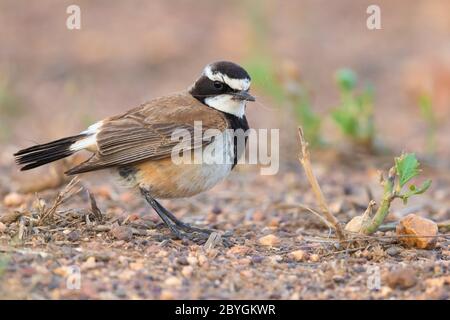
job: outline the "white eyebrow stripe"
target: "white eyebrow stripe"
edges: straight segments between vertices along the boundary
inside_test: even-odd
[[[215,72],[213,73],[210,66],[207,66],[204,70],[204,74],[212,81],[219,81],[224,82],[233,89],[236,90],[248,90],[250,86],[250,80],[248,79],[233,79],[219,72]]]

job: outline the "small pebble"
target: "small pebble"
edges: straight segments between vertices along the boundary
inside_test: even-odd
[[[264,261],[264,257],[262,256],[254,256],[251,258],[251,262],[254,264],[262,263]]]
[[[332,278],[335,283],[342,283],[346,280],[345,279],[343,276],[339,275],[334,275]]]
[[[88,258],[81,266],[82,269],[90,269],[95,268],[97,264],[96,261],[95,257],[92,256]]]
[[[189,263],[186,257],[180,257],[176,259],[177,264],[182,265],[189,265]]]
[[[300,262],[305,260],[307,256],[307,253],[303,250],[296,250],[289,253],[289,256],[296,261]]]
[[[211,212],[216,215],[218,215],[222,213],[222,209],[218,206],[216,205],[213,207]]]
[[[268,225],[271,227],[278,227],[280,223],[280,220],[277,218],[273,218],[269,221]]]
[[[172,292],[167,290],[163,290],[160,295],[160,299],[163,300],[173,300],[175,298],[173,293]]]
[[[72,242],[79,241],[81,237],[81,232],[77,230],[73,230],[75,231],[71,231],[67,236],[67,239]]]
[[[386,251],[387,254],[391,256],[395,256],[399,254],[401,252],[401,248],[394,246],[393,247],[389,247]]]
[[[276,236],[272,234],[269,234],[269,235],[262,237],[258,240],[258,243],[264,246],[275,246],[281,243],[280,239]]]
[[[156,255],[156,257],[161,258],[166,257],[170,254],[165,250],[160,250]]]
[[[198,263],[198,259],[196,257],[192,256],[188,256],[186,259],[189,265],[194,266],[196,266]]]
[[[394,289],[394,288],[407,289],[413,286],[417,283],[417,277],[415,272],[414,269],[410,268],[402,268],[389,272],[386,276],[386,281],[389,286],[390,287]]]
[[[275,256],[270,256],[270,262],[274,265],[278,264],[279,263],[283,260],[282,256],[278,255],[273,255]]]
[[[141,262],[140,262],[136,261],[138,262],[133,262],[129,264],[130,269],[136,271],[138,271],[144,269],[144,264]]]
[[[431,249],[435,247],[436,243],[436,237],[435,237],[438,233],[438,229],[437,224],[433,221],[419,216],[415,214],[410,214],[403,218],[402,218],[396,228],[396,232],[399,237],[399,240],[404,244],[410,247],[415,247],[421,249]]]
[[[133,238],[132,228],[125,226],[115,226],[110,231],[113,237],[118,240],[129,241]]]
[[[202,254],[201,253],[198,257],[198,262],[200,266],[204,265],[208,260],[206,256]]]
[[[167,286],[173,287],[177,287],[181,286],[182,282],[183,281],[179,278],[174,276],[170,276],[172,277],[168,277],[164,282]]]
[[[14,192],[6,195],[3,200],[4,205],[8,207],[16,207],[24,203],[25,199],[26,198],[22,195]]]
[[[194,270],[192,266],[184,266],[181,271],[181,273],[184,277],[188,278],[192,275]]]
[[[53,273],[59,276],[64,277],[68,276],[70,273],[70,268],[65,266],[61,266],[63,267],[60,267],[53,269]]]
[[[227,251],[227,255],[244,255],[248,254],[251,250],[251,248],[247,246],[241,245],[235,245]]]

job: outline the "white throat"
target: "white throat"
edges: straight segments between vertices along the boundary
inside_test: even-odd
[[[234,97],[228,94],[224,94],[216,96],[205,98],[205,102],[208,106],[220,111],[231,114],[240,118],[241,118],[245,115],[245,111],[246,101],[233,99]]]

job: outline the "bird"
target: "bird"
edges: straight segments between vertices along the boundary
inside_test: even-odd
[[[249,126],[246,116],[247,102],[255,101],[255,97],[250,94],[251,77],[245,69],[236,63],[228,61],[216,61],[207,65],[193,84],[185,90],[153,99],[119,115],[109,117],[97,122],[78,134],[42,144],[35,145],[18,151],[14,155],[17,164],[21,166],[20,171],[29,170],[65,158],[83,150],[90,152],[91,156],[87,160],[65,172],[69,176],[99,170],[108,170],[131,188],[138,191],[176,238],[207,239],[213,230],[193,226],[180,220],[172,213],[161,205],[157,199],[187,198],[208,190],[226,178],[234,168],[245,149],[247,137],[242,145],[230,132],[237,130],[247,131]],[[216,130],[217,134],[209,139],[202,139],[200,143],[189,143],[180,151],[182,155],[202,148],[223,151],[226,161],[219,163],[205,161],[198,163],[176,163],[172,156],[179,143],[170,138],[179,130],[192,134],[195,130],[195,122],[200,122],[203,135],[210,129]]]

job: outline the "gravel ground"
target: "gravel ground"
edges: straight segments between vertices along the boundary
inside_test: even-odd
[[[73,299],[78,298],[101,299],[377,299],[449,299],[449,278],[450,243],[448,233],[441,233],[433,250],[420,250],[403,247],[397,240],[393,231],[377,232],[372,239],[340,245],[319,219],[295,205],[306,204],[314,207],[314,198],[301,172],[292,165],[293,171],[264,177],[251,167],[242,167],[226,181],[211,191],[190,199],[164,202],[168,208],[185,221],[199,225],[213,227],[221,233],[229,230],[233,233],[231,245],[225,246],[219,241],[208,245],[173,239],[155,215],[136,195],[106,182],[108,178],[94,180],[95,174],[82,180],[66,195],[68,199],[58,206],[50,218],[39,224],[39,218],[51,207],[59,191],[64,190],[65,180],[58,189],[25,194],[9,195],[9,206],[2,206],[3,218],[6,213],[21,212],[15,223],[3,224],[0,236],[0,292],[2,298],[51,299]],[[365,176],[366,184],[377,195],[377,187],[371,166],[354,176],[349,172],[355,170],[345,166],[339,173],[331,175],[332,169],[329,163],[317,163],[316,170],[331,209],[343,223],[362,211],[368,200],[360,180]],[[400,206],[389,216],[388,221],[393,221],[415,209],[420,215],[442,221],[449,218],[447,198],[441,189],[431,191],[419,201],[406,208]],[[448,176],[425,170],[440,185],[450,190]],[[92,193],[95,204],[90,201],[86,189]]]

